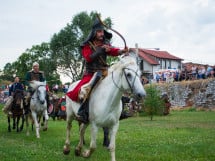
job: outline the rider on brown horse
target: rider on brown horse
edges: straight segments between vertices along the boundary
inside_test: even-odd
[[[16,76],[13,84],[10,86],[9,91],[9,97],[3,109],[2,109],[5,114],[10,114],[10,115],[12,114],[11,111],[12,102],[14,101],[14,95],[17,89],[18,90],[22,91],[24,90],[23,86],[24,85],[19,82],[20,80],[18,76]]]

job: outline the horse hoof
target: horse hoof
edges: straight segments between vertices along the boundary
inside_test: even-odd
[[[75,150],[75,154],[76,156],[80,156],[81,154],[81,150],[77,148]]]
[[[47,131],[48,128],[43,128],[43,131]]]
[[[88,158],[90,155],[90,154],[89,150],[87,150],[83,152],[82,155],[84,158]]]
[[[70,149],[64,149],[63,151],[64,155],[68,155],[70,153]]]

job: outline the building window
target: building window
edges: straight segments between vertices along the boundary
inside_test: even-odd
[[[167,69],[167,64],[166,60],[164,60],[165,66],[164,68]]]
[[[168,63],[168,69],[171,69],[171,60],[169,60]]]
[[[143,64],[143,60],[141,60],[140,63],[140,70],[143,71],[144,69]]]
[[[158,61],[160,65],[160,69],[162,69],[162,60],[160,58]]]

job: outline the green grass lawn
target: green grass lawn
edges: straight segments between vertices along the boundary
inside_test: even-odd
[[[120,125],[116,141],[116,160],[119,161],[194,161],[215,161],[215,112],[191,111],[173,111],[169,116],[155,116],[151,122],[148,117],[134,117],[120,121]],[[73,123],[73,129],[74,131],[71,136],[71,152],[68,156],[62,153],[65,140],[66,121],[55,121],[49,120],[49,126],[48,131],[45,132],[41,131],[41,138],[37,139],[35,135],[35,131],[31,131],[30,136],[26,136],[26,129],[20,133],[13,131],[9,133],[7,130],[7,120],[5,115],[0,110],[0,161],[79,161],[110,161],[110,155],[106,148],[102,147],[102,130],[99,131],[97,142],[97,149],[89,159],[74,156],[74,149],[78,142],[78,127],[76,122]],[[87,129],[86,136],[86,142],[88,147],[90,138],[89,135],[90,128]]]

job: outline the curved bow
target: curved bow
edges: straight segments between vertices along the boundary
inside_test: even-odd
[[[123,39],[124,44],[124,48],[127,48],[126,41],[124,37],[117,31],[109,27],[101,20],[99,15],[97,13],[96,15],[101,24],[107,28],[108,29],[114,32]]]

